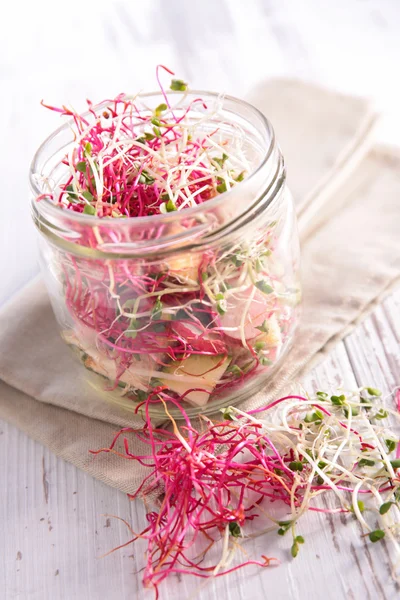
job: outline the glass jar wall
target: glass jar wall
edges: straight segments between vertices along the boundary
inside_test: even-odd
[[[257,110],[246,103],[227,97],[218,111],[217,123],[228,137],[239,128],[245,137],[245,151],[253,169],[247,178],[230,190],[198,206],[169,214],[119,220],[93,217],[60,209],[46,199],[32,202],[33,217],[40,234],[41,267],[62,336],[104,398],[135,411],[149,397],[151,414],[165,414],[164,401],[172,415],[177,414],[176,405],[183,404],[189,414],[209,413],[223,406],[237,403],[259,389],[269,378],[290,346],[298,319],[300,297],[298,240],[292,200],[286,185],[282,156],[276,144],[271,126]],[[71,142],[70,129],[64,125],[40,147],[32,165],[31,182],[35,197],[45,192],[49,182],[59,181],[63,175],[61,159]],[[212,94],[192,92],[179,110],[186,110],[194,96],[216,99]],[[142,97],[150,108],[161,101],[158,93]],[[207,128],[216,125],[207,120]],[[193,119],[202,118],[195,112]]]

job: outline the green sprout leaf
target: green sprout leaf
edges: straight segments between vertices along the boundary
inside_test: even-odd
[[[312,423],[314,421],[313,417],[313,413],[307,413],[307,414],[304,419],[304,422],[308,423]]]
[[[136,331],[137,324],[135,318],[130,319],[130,323],[128,329],[124,332],[125,337],[132,339],[135,339],[137,336],[137,329]]]
[[[86,172],[87,166],[85,161],[81,161],[77,163],[75,167],[77,171],[78,171],[85,174]]]
[[[245,174],[245,172],[243,171],[238,175],[237,174],[236,178],[234,178],[236,182],[240,182],[243,181]]]
[[[177,208],[173,200],[171,199],[169,199],[165,206],[166,206],[166,211],[169,212],[173,212],[177,210]]]
[[[227,407],[220,410],[224,419],[225,420],[233,421],[231,420],[233,420],[232,416],[231,407]]]
[[[345,403],[346,398],[344,395],[338,396],[334,395],[330,397],[332,405],[341,406]]]
[[[264,333],[268,333],[269,329],[268,325],[268,321],[266,320],[264,320],[263,324],[261,326],[257,326],[256,329],[257,329]]]
[[[72,203],[76,203],[78,200],[78,195],[75,193],[71,193],[73,194],[68,194],[66,197],[67,200]],[[67,187],[71,187],[73,186],[69,186]]]
[[[395,459],[390,461],[391,466],[395,469],[400,468],[400,459]]]
[[[230,535],[232,535],[234,537],[240,537],[241,535],[241,529],[238,523],[234,522],[230,522],[232,523],[229,523],[229,529]]]
[[[170,89],[173,91],[186,91],[187,87],[187,82],[186,84],[183,80],[177,79],[172,79],[170,86]]]
[[[94,200],[93,196],[89,190],[86,190],[82,192],[83,197],[89,202],[92,202]]]
[[[160,116],[162,113],[163,112],[167,110],[168,108],[167,104],[163,103],[160,103],[156,108],[154,112],[155,112],[156,117]]]
[[[379,530],[375,530],[369,533],[369,537],[370,541],[374,543],[384,538],[385,536],[385,532],[381,530],[377,529]]]
[[[358,461],[358,463],[359,467],[370,466],[372,466],[371,467],[375,465],[375,461],[374,461],[370,459],[363,458]]]
[[[256,352],[259,352],[265,348],[266,343],[262,341],[256,341],[254,345],[254,348]]]
[[[269,294],[273,292],[275,290],[264,280],[260,280],[256,282],[255,285],[260,291],[266,294]]]
[[[159,297],[157,297],[156,301],[154,304],[152,311],[152,318],[156,320],[160,319],[162,315],[163,305],[163,304]]]
[[[217,303],[216,304],[217,311],[222,317],[227,311],[227,302],[222,293],[218,293],[216,296]]]
[[[319,410],[315,410],[315,411],[311,413],[307,413],[306,418],[305,416],[304,421],[307,423],[314,423],[321,422],[323,418],[323,413]]]
[[[395,450],[396,446],[396,441],[391,439],[386,439],[385,442],[389,453],[393,452]]]
[[[95,207],[89,204],[86,204],[83,210],[83,214],[91,215],[95,215],[96,213],[96,211]]]
[[[162,381],[159,379],[155,377],[153,377],[150,382],[149,384],[152,388],[156,388],[161,387],[164,385]]]
[[[216,189],[218,192],[219,193],[223,193],[227,191],[226,181],[224,180],[218,180],[218,185],[217,183]]]
[[[217,157],[213,157],[212,160],[215,162],[222,168],[225,162],[229,157],[224,152],[221,158]]]
[[[137,138],[136,141],[140,143],[144,144],[148,141],[149,141],[153,140],[156,136],[152,133],[148,132],[145,132],[143,136]]]
[[[326,392],[318,391],[317,390],[316,395],[318,398],[318,399],[323,401],[327,399],[328,398],[328,394]]]
[[[359,410],[358,407],[352,406],[350,407],[345,407],[343,408],[343,412],[346,418],[348,418],[351,410],[351,416],[356,416],[359,414]]]
[[[386,514],[390,509],[394,502],[386,502],[381,505],[379,509],[379,513],[382,515]]]
[[[234,364],[229,367],[228,366],[227,372],[229,372],[235,375],[236,376],[241,376],[243,375],[243,371],[242,370],[239,366]]]
[[[288,520],[290,521],[279,521],[278,524],[280,528],[277,530],[278,535],[283,536],[289,529],[292,525],[292,521]]]
[[[65,189],[69,194],[70,196],[74,196],[77,197],[77,195],[72,184],[68,184]]]
[[[144,170],[143,170],[140,175],[139,178],[139,183],[149,185],[153,184],[155,180],[154,179],[151,175]]]
[[[230,259],[235,266],[238,267],[242,266],[244,262],[244,260],[243,260],[236,255],[232,255],[230,258]]]
[[[374,416],[375,419],[380,420],[384,419],[388,417],[388,413],[386,410],[382,409],[380,409]]]
[[[139,402],[142,402],[146,400],[148,396],[147,392],[143,391],[144,390],[137,389],[135,392],[135,394]]]
[[[361,513],[364,512],[365,508],[365,505],[363,501],[359,500],[358,499],[357,504],[358,508]],[[354,505],[350,506],[350,511],[354,513]]]
[[[299,548],[299,544],[304,544],[305,542],[304,537],[300,535],[299,535],[294,538],[293,543],[291,549],[291,554],[294,559],[298,554]]]
[[[223,292],[225,292],[232,288],[232,286],[228,283],[230,282],[222,281],[220,284],[220,286]]]
[[[368,388],[365,388],[367,392],[370,396],[373,396],[378,397],[382,395],[382,393],[379,389],[371,387],[366,387]]]
[[[255,262],[255,269],[256,273],[259,273],[263,270],[264,266],[262,260],[259,258],[257,258]]]
[[[263,356],[262,356],[260,357],[259,358],[259,363],[263,366],[270,366],[272,364],[272,360],[267,357]]]
[[[288,466],[289,466],[289,469],[293,471],[297,471],[301,472],[303,469],[304,468],[302,462],[300,461],[291,461]]]

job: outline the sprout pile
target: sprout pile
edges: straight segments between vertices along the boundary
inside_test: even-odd
[[[224,408],[222,421],[212,421],[203,415],[202,426],[194,428],[184,409],[180,408],[184,424],[179,429],[164,403],[172,428],[154,428],[149,417],[149,404],[157,400],[157,392],[147,401],[144,431],[124,429],[115,438],[111,446],[92,453],[111,452],[148,468],[149,473],[133,498],[159,495],[159,502],[155,508],[148,508],[146,528],[136,534],[127,524],[133,536],[122,547],[140,539],[147,541],[146,563],[143,578],[144,586],[155,589],[158,598],[158,585],[172,573],[189,574],[204,578],[214,578],[250,564],[266,567],[277,560],[264,555],[258,559],[234,560],[243,556],[246,539],[267,533],[291,538],[288,544],[292,557],[296,557],[306,540],[301,529],[301,517],[307,512],[347,515],[350,520],[357,519],[365,535],[373,544],[385,538],[393,544],[400,563],[399,535],[400,469],[399,418],[400,391],[395,395],[395,404],[383,402],[379,390],[369,387],[351,391],[341,390],[332,394],[319,391],[312,395],[292,395],[281,398],[262,408],[246,412],[234,407]],[[148,455],[137,456],[130,450],[133,435],[149,446]],[[391,415],[396,418],[395,428],[388,425]],[[330,498],[330,503],[320,504],[321,497]],[[216,561],[217,547],[221,551]]]
[[[226,191],[244,179],[250,166],[239,145],[239,137],[235,141],[235,147],[229,147],[226,140],[221,142],[217,130],[205,135],[198,135],[201,121],[194,126],[188,122],[188,114],[199,104],[205,111],[208,107],[201,98],[195,98],[178,118],[174,113],[185,100],[186,83],[181,80],[173,79],[170,86],[172,91],[179,91],[183,93],[180,101],[173,108],[160,83],[165,100],[152,110],[137,107],[136,98],[122,94],[109,101],[101,111],[88,100],[89,115],[85,116],[65,107],[44,106],[74,120],[76,139],[63,162],[68,169],[68,178],[51,197],[58,206],[80,213],[101,217],[124,218],[157,215],[196,206]]]

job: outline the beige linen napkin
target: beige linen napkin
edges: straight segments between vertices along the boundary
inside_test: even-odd
[[[387,290],[400,275],[400,237],[397,232],[400,215],[399,195],[400,191],[400,156],[394,151],[379,149],[370,152],[363,162],[359,163],[345,183],[322,201],[317,191],[315,197],[320,207],[337,205],[342,208],[325,222],[321,209],[312,233],[306,240],[303,249],[304,316],[295,345],[281,368],[265,391],[248,401],[247,405],[260,405],[323,354],[330,345],[340,338],[378,296]],[[143,468],[111,455],[89,456],[87,450],[108,446],[116,430],[124,425],[140,426],[140,422],[121,410],[104,402],[85,382],[84,369],[75,363],[59,337],[48,299],[40,280],[28,286],[0,312],[0,416],[8,420],[64,458],[109,484],[132,493],[142,481]],[[346,98],[300,84],[296,107],[282,114],[283,123],[276,112],[275,126],[282,134],[284,151],[291,161],[300,160],[304,170],[319,160],[321,177],[332,182],[339,167],[335,158],[358,139],[360,147],[364,145],[371,127],[364,127],[364,137],[360,135],[361,124],[372,121],[369,105],[361,100],[349,99],[346,124]],[[325,123],[320,114],[315,130],[309,113],[316,93],[318,98],[316,107],[330,106],[329,113],[325,113],[327,132],[335,115],[335,106],[339,107],[338,131],[333,140],[318,133]],[[309,143],[302,145],[304,133],[299,133],[290,143],[290,130],[298,131],[298,121],[306,122],[309,139],[320,139],[319,147]],[[301,191],[304,182],[304,172],[292,170],[292,187]],[[269,83],[271,92],[277,85],[276,102],[286,103],[285,84]],[[311,166],[308,177],[310,188],[318,188],[318,172]],[[136,453],[143,453],[137,440],[132,447]],[[289,87],[291,98],[296,97],[292,81]]]
[[[365,98],[348,96],[332,91],[328,91],[313,84],[291,79],[276,79],[260,85],[249,95],[249,101],[259,108],[271,121],[284,156],[288,178],[288,183],[294,197],[301,235],[303,239],[319,221],[319,216],[327,214],[329,199],[365,155],[371,145],[372,136],[377,116]],[[340,207],[341,197],[336,196],[331,206],[336,212]]]

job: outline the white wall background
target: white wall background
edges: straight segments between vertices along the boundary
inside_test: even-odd
[[[41,107],[39,103],[42,98],[53,104],[71,103],[83,109],[86,96],[96,100],[121,92],[155,87],[155,64],[165,63],[190,82],[192,87],[215,89],[242,96],[262,78],[281,75],[301,77],[348,92],[372,96],[383,112],[396,115],[399,104],[398,66],[400,54],[400,2],[395,0],[70,0],[19,0],[3,5],[0,23],[0,120],[1,124],[0,161],[2,216],[0,220],[0,267],[1,273],[0,304],[36,272],[34,232],[30,222],[27,175],[30,160],[38,143],[59,124],[57,116]],[[391,122],[386,128],[387,135],[396,138],[398,131]]]

